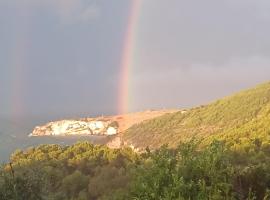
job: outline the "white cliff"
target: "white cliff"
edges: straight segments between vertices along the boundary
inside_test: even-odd
[[[37,126],[29,136],[58,136],[77,135],[114,135],[118,134],[118,128],[115,124],[110,121],[93,120],[93,121],[71,120],[63,120],[59,121],[51,122],[43,126]],[[110,125],[114,124],[114,126]]]

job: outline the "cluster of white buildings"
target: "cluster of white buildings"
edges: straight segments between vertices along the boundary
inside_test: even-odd
[[[52,136],[56,136],[75,135],[116,135],[118,132],[118,127],[112,126],[110,126],[111,122],[109,121],[87,121],[67,120],[63,120],[61,121],[51,122],[47,124],[44,126],[39,126],[35,128],[30,136],[45,136],[43,135]]]

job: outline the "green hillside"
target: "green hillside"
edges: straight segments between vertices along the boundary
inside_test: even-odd
[[[164,144],[174,147],[181,141],[187,141],[194,137],[199,138],[208,143],[214,139],[219,139],[226,140],[227,143],[233,145],[238,149],[238,145],[243,147],[246,143],[255,142],[259,139],[263,141],[261,145],[266,147],[270,142],[270,82],[259,85],[256,87],[225,98],[205,106],[202,106],[191,109],[186,112],[180,112],[169,114],[135,125],[126,131],[123,138],[126,142],[132,144],[136,147],[144,147],[148,146],[152,148],[157,148]]]
[[[197,107],[186,112],[179,112],[162,116],[131,127],[123,136],[126,141],[138,147],[144,147],[148,146],[156,149],[151,151],[147,148],[142,153],[138,153],[129,148],[113,149],[100,145],[94,145],[84,141],[70,146],[56,145],[44,145],[16,151],[10,156],[10,163],[0,164],[0,200],[7,200],[125,200],[129,199],[144,200],[234,200],[270,200],[270,82],[254,88],[220,100],[206,106]],[[168,143],[169,147],[161,146]],[[194,137],[199,140],[192,140]]]

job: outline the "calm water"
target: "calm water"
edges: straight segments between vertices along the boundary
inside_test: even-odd
[[[28,135],[33,129],[37,124],[43,124],[34,121],[26,122],[15,123],[10,121],[11,120],[0,119],[0,163],[8,161],[11,154],[17,149],[21,149],[23,150],[29,147],[37,146],[41,144],[53,144],[68,145],[76,143],[78,141],[89,141],[95,144],[103,144],[107,142],[109,138],[105,136],[71,136],[53,137],[49,136],[41,137],[28,137]]]

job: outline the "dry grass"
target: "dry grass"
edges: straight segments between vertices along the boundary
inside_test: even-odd
[[[180,110],[147,110],[147,111],[132,113],[125,114],[121,115],[112,116],[104,117],[101,119],[106,120],[117,121],[119,125],[119,132],[122,133],[133,125],[138,124],[144,121],[148,120],[161,116],[165,114],[172,113],[179,111]]]

